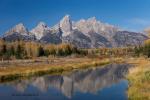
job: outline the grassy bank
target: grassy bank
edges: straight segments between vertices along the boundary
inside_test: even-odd
[[[101,60],[102,59],[94,58],[95,59],[89,58],[55,58],[57,59],[53,59],[53,61],[48,63],[39,63],[23,64],[22,63],[16,64],[11,64],[6,66],[8,67],[0,67],[0,82],[15,80],[15,79],[23,77],[27,77],[36,75],[40,75],[56,73],[60,73],[64,71],[69,71],[75,69],[81,69],[91,67],[104,65],[108,64],[112,62],[111,60],[106,58]],[[113,60],[116,62],[120,62],[122,60],[118,58],[117,58]]]
[[[148,59],[142,58],[137,58],[139,59],[133,58],[135,59],[131,59],[127,62],[135,65],[135,67],[131,68],[129,71],[129,73],[127,77],[129,81],[129,85],[128,94],[129,100],[150,100],[150,61]]]

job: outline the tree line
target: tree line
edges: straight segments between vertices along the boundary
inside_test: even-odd
[[[80,50],[76,47],[70,44],[66,44],[64,43],[56,45],[52,44],[43,44],[35,42],[30,42],[18,40],[19,41],[10,42],[6,42],[6,41],[1,39],[0,42],[0,58],[5,60],[5,59],[9,60],[7,59],[31,59],[35,57],[39,57],[44,56],[48,57],[49,56],[66,56],[74,54],[80,54],[84,55],[87,53],[83,50]]]
[[[150,58],[150,39],[149,39],[145,41],[143,45],[137,46],[134,48],[135,54],[135,56],[139,56],[137,57],[142,56],[144,56]]]
[[[108,48],[104,48],[86,49],[80,49],[73,45],[64,43],[56,45],[54,44],[43,44],[35,42],[30,41],[30,42],[18,40],[19,41],[9,42],[8,42],[2,39],[0,39],[0,59],[4,60],[23,59],[31,59],[33,58],[45,56],[45,57],[54,56],[69,56],[75,54],[75,55],[93,57],[108,57],[112,56],[116,57],[129,56],[145,56],[150,57],[150,40],[145,41],[144,45],[141,45],[133,47],[126,47]]]

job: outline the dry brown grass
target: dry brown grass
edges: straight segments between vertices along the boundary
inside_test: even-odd
[[[103,65],[111,63],[110,59],[106,58],[101,60],[102,59],[94,58],[88,58],[84,57],[86,58],[55,58],[49,59],[49,63],[32,63],[28,64],[20,63],[12,64],[8,64],[7,67],[0,67],[0,81],[2,82],[6,80],[12,80],[16,79],[20,77],[26,77],[36,75],[40,75],[54,73],[60,72],[60,73],[64,71],[69,71],[75,69],[79,69],[91,67]],[[115,58],[114,61],[118,63],[122,61],[122,59],[120,58]]]
[[[139,58],[135,59],[136,58],[132,59],[129,59],[128,63],[134,64],[136,66],[132,68],[129,71],[129,73],[127,77],[129,81],[129,85],[128,94],[129,100],[150,100],[150,61],[147,59],[143,58]]]

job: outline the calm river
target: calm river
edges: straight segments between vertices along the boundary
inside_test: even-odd
[[[130,66],[131,65],[125,64],[109,64],[111,65],[107,65],[104,67],[91,68],[84,70],[74,70],[73,72],[64,74],[65,75],[48,75],[40,77],[33,77],[29,79],[22,79],[11,82],[5,83],[1,83],[0,86],[0,100],[69,100],[119,100],[127,100],[127,96],[126,92],[128,87],[128,81],[124,78],[127,73]]]

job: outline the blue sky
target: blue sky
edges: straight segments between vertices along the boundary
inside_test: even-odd
[[[82,18],[88,19],[87,18],[95,16],[98,20],[118,26],[122,28],[127,29],[134,31],[141,31],[145,28],[150,26],[150,0],[0,0],[0,34],[4,33],[7,30],[13,26],[21,22],[24,23],[27,28],[31,29],[36,26],[37,22],[43,21],[49,25],[50,26],[52,26],[56,24],[61,18],[67,14],[71,15],[72,20],[76,21]]]

